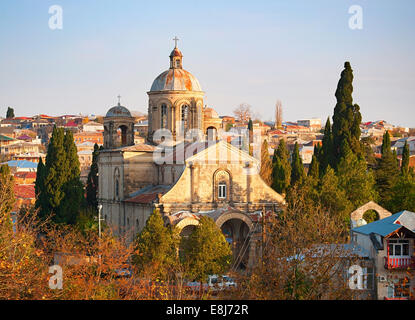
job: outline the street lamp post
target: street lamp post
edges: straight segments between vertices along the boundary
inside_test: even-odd
[[[101,238],[101,221],[104,219],[101,219],[101,211],[103,206],[101,205],[103,204],[99,204],[98,207],[98,215],[99,231],[99,238]]]

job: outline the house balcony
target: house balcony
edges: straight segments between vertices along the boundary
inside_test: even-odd
[[[396,270],[415,269],[415,257],[402,257],[390,256],[384,258],[384,265],[385,269],[391,270],[395,269]]]

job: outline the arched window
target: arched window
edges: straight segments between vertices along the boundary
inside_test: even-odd
[[[227,195],[227,187],[226,183],[222,182],[220,184],[219,182],[218,189],[218,198],[221,199],[226,199]]]
[[[185,133],[188,129],[188,125],[189,107],[187,105],[183,105],[182,108],[181,116],[182,126],[182,132]]]
[[[164,103],[161,107],[161,128],[163,129],[167,128],[167,107]]]
[[[117,199],[119,196],[119,181],[117,178],[115,185],[115,193]]]

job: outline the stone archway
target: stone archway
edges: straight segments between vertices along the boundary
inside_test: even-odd
[[[251,219],[247,216],[241,213],[228,213],[219,217],[216,221],[217,226],[221,229],[227,241],[231,245],[234,261],[234,267],[238,269],[245,269],[249,266],[250,262],[251,249],[251,232],[253,229],[253,224]]]
[[[392,215],[393,214],[379,205],[372,201],[371,201],[360,207],[351,213],[351,220],[356,221],[358,221],[363,218],[364,213],[368,211],[369,210],[373,210],[377,212],[379,216],[379,220],[383,219]]]

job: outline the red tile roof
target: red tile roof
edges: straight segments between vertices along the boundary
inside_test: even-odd
[[[34,199],[35,197],[35,185],[33,184],[29,185],[15,185],[14,189],[14,193],[16,198],[27,199]]]

